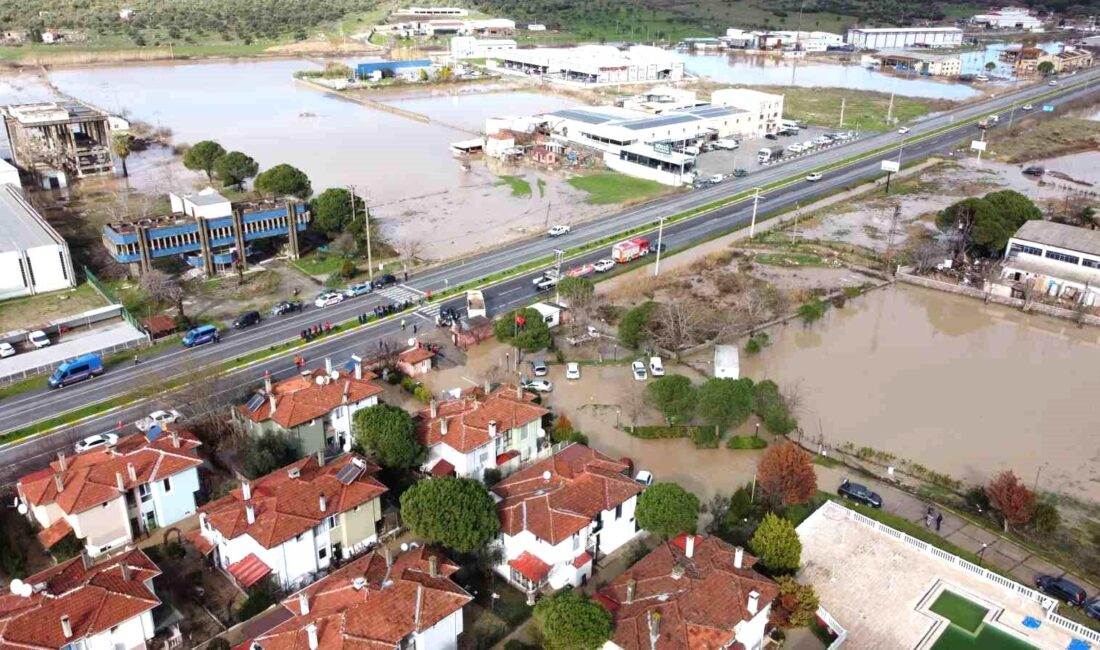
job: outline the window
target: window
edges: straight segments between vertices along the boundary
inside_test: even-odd
[[[489,455],[488,451],[487,451],[480,453],[479,459],[479,463],[483,465],[487,463]]]
[[[1079,263],[1079,257],[1065,254],[1049,250],[1047,250],[1045,256],[1046,258],[1073,264],[1075,265]]]
[[[1026,245],[1014,242],[1010,248],[1010,254],[1022,253],[1031,255],[1042,256],[1042,250],[1036,247]]]
[[[623,507],[622,504],[620,504],[616,506],[615,513],[615,519],[617,520],[621,518],[622,516],[622,511]]]
[[[327,522],[327,526],[329,530],[339,527],[339,519],[336,515],[328,517]]]
[[[166,494],[171,493],[172,489],[171,482],[170,483],[170,477],[163,480],[163,489]]]
[[[151,497],[152,493],[150,485],[146,483],[138,486],[138,492],[140,497],[143,502],[148,501]]]
[[[1091,259],[1087,258],[1082,258],[1081,265],[1086,267],[1093,268],[1100,268],[1100,260]]]
[[[318,559],[320,560],[324,560],[327,558],[328,554],[328,548],[326,547],[318,550]]]
[[[580,548],[580,536],[578,532],[573,535],[573,550],[577,552]]]

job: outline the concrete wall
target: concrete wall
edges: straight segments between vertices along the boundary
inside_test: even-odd
[[[604,152],[604,161],[608,168],[635,177],[655,181],[662,184],[676,187],[694,181],[694,174],[689,171],[684,174],[668,172],[620,159],[618,155]]]
[[[104,504],[74,515],[66,517],[72,526],[77,537],[85,540],[89,553],[95,555],[115,547],[122,543],[133,541],[124,497],[120,496]]]
[[[147,639],[152,639],[151,612],[133,617],[114,627],[85,639],[85,650],[127,650],[135,648],[143,648]],[[144,617],[149,617],[148,636],[143,621]],[[60,626],[59,620],[56,624]]]
[[[757,614],[754,618],[747,622],[743,622],[738,628],[736,634],[736,640],[740,643],[748,650],[759,650],[763,645],[765,629],[768,622],[771,604],[767,604]]]
[[[166,527],[196,512],[195,494],[199,488],[198,472],[196,467],[183,471],[168,478],[170,491],[165,491],[165,480],[156,481],[152,485],[152,499],[158,527]]]

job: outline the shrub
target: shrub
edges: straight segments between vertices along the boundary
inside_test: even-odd
[[[643,341],[645,331],[657,306],[655,302],[649,301],[630,310],[622,317],[619,326],[619,335],[620,343],[629,349],[637,349]]]
[[[694,443],[697,448],[718,448],[719,444],[719,435],[713,427],[708,426],[692,427],[692,438]]]
[[[796,428],[798,422],[791,416],[786,400],[780,393],[777,385],[772,380],[765,380],[756,384],[753,389],[753,409],[762,420],[766,429],[771,433],[777,435],[786,435]]]
[[[414,394],[416,389],[421,383],[412,377],[405,376],[400,379],[400,383],[402,387],[405,391],[409,393]]]
[[[432,393],[426,386],[420,385],[415,388],[413,392],[414,397],[419,401],[426,404],[432,400]]]
[[[847,298],[852,299],[858,297],[862,291],[859,287],[849,286],[842,289],[843,293]]]
[[[1057,531],[1061,525],[1061,516],[1055,505],[1045,502],[1037,503],[1029,524],[1030,528],[1039,534],[1048,535]]]
[[[354,277],[358,270],[355,264],[350,260],[344,260],[342,263],[338,273],[341,278],[346,280]]]
[[[797,311],[798,316],[801,318],[804,324],[808,325],[819,320],[824,316],[826,305],[821,300],[814,298],[800,305]]]
[[[792,573],[799,568],[802,546],[792,522],[769,512],[763,519],[750,540],[750,548],[765,568],[774,573]]]
[[[643,439],[666,439],[687,437],[688,433],[688,428],[679,426],[637,426],[626,430],[629,434],[635,437]]]
[[[483,482],[487,488],[491,488],[502,480],[502,471],[498,468],[486,468],[483,473]]]
[[[736,450],[761,449],[768,447],[768,442],[761,438],[753,436],[731,436],[727,441],[727,448]]]

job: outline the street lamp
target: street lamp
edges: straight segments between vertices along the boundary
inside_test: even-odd
[[[984,553],[987,549],[989,545],[988,543],[982,543],[981,547],[977,553],[977,557],[979,561],[979,566],[981,566],[984,558]]]
[[[750,227],[750,238],[754,237],[755,225],[758,209],[758,204],[761,197],[760,193],[762,188],[756,187],[754,190],[753,209]]]

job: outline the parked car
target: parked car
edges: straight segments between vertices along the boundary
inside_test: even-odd
[[[771,140],[777,140],[778,138],[779,137],[775,134],[773,133],[769,133],[765,135],[765,138]]]
[[[700,153],[700,148],[693,146],[685,146],[683,149],[683,154],[691,156],[698,156]]]
[[[1025,111],[1029,111],[1033,110],[1033,105],[1029,103],[1025,105],[1021,109]]]
[[[873,508],[882,508],[882,500],[880,495],[872,491],[862,484],[852,483],[848,479],[844,479],[838,489],[838,495],[845,498]]]
[[[631,366],[633,377],[636,381],[645,381],[648,377],[646,366],[641,360],[635,360]]]
[[[28,335],[28,339],[33,346],[37,349],[41,349],[50,345],[50,339],[43,330],[35,330]]]
[[[547,233],[549,237],[556,237],[564,235],[571,231],[571,226],[558,224],[550,227]]]
[[[736,140],[730,139],[719,139],[714,142],[712,146],[716,149],[733,150],[738,149],[739,144]]]
[[[639,470],[635,476],[635,481],[643,485],[648,486],[652,484],[654,479],[653,475],[650,471],[646,470]]]
[[[1042,592],[1064,601],[1071,606],[1084,606],[1086,598],[1086,593],[1084,589],[1075,583],[1067,579],[1050,575],[1041,575],[1036,578],[1036,586]]]
[[[114,433],[103,433],[87,437],[77,442],[74,447],[76,453],[81,453],[104,446],[108,447],[113,446],[117,443],[119,436]]]
[[[303,307],[303,303],[297,300],[287,301],[284,300],[272,307],[270,311],[271,315],[278,316],[294,312],[301,311]]]
[[[344,301],[345,295],[337,292],[330,291],[321,293],[317,296],[314,302],[316,307],[321,308],[337,304]]]
[[[233,329],[242,329],[257,324],[261,321],[261,316],[259,312],[254,310],[250,310],[239,315],[234,321],[232,325]]]
[[[733,171],[733,176],[737,178],[745,177],[749,174],[744,168],[738,168]]]
[[[181,343],[186,347],[192,347],[206,343],[217,342],[220,340],[220,334],[217,328],[212,325],[204,325],[189,330],[184,336]]]
[[[1052,81],[1048,82],[1048,86],[1057,86],[1058,84],[1059,83],[1055,80],[1050,80]]]
[[[0,343],[0,358],[5,358],[13,356],[17,353],[15,349],[10,343],[2,342],[4,343]]]
[[[581,373],[579,363],[575,362],[569,362],[566,366],[566,371],[565,375],[567,380],[579,380],[581,377]]]
[[[357,283],[349,286],[343,292],[346,297],[356,297],[368,294],[372,291],[372,286],[370,282]]]
[[[529,361],[534,376],[541,377],[548,375],[548,368],[546,362],[542,359],[536,359]]]
[[[599,260],[593,264],[594,270],[599,273],[605,272],[613,269],[615,265],[615,261],[609,258],[604,258]]]
[[[373,288],[376,289],[396,284],[397,280],[393,274],[383,274],[373,280],[372,283]]]
[[[174,423],[183,419],[182,414],[178,411],[173,409],[171,410],[158,410],[151,413],[146,417],[136,422],[135,425],[140,431],[148,432],[155,424],[163,428],[166,425]]]
[[[551,381],[544,379],[526,379],[521,382],[521,388],[528,390],[532,390],[536,392],[548,393],[553,391],[553,385]]]
[[[724,176],[721,174],[714,174],[708,179],[712,184],[716,184],[720,183],[724,180]]]
[[[822,174],[814,172],[806,176],[806,180],[809,182],[816,182],[822,179]]]
[[[1100,597],[1094,597],[1086,602],[1083,608],[1083,613],[1087,616],[1096,620],[1100,621]]]
[[[1029,166],[1022,170],[1022,174],[1033,176],[1041,176],[1045,174],[1045,168],[1038,166]]]
[[[909,133],[909,128],[907,127],[902,127],[898,129],[898,133],[903,135]]]
[[[649,368],[651,374],[655,377],[659,377],[665,375],[662,359],[658,356],[650,357]]]

